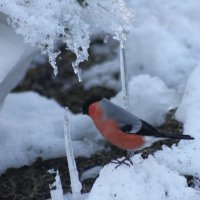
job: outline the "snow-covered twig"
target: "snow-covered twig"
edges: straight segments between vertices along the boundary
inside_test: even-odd
[[[70,124],[69,119],[67,114],[68,110],[67,106],[65,109],[64,125],[64,129],[65,145],[67,158],[69,171],[71,183],[71,187],[73,196],[74,199],[78,199],[80,197],[81,193],[82,186],[80,182],[78,177],[78,173],[75,161],[74,156],[71,139],[70,134]]]
[[[124,40],[120,40],[120,71],[121,77],[122,91],[122,95],[123,105],[125,109],[128,109],[129,105],[129,98],[128,89],[127,74],[127,70],[125,54]]]

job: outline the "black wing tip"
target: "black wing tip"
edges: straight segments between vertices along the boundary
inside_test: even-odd
[[[185,137],[181,139],[193,140],[195,139],[195,138],[189,135],[181,135]]]
[[[178,134],[174,134],[165,132],[160,133],[165,137],[167,138],[176,139],[190,140],[194,140],[195,138],[189,135]]]

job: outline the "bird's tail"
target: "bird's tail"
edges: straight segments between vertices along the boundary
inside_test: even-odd
[[[162,132],[163,137],[173,139],[179,139],[190,140],[194,140],[194,138],[189,135],[175,134],[166,132]]]

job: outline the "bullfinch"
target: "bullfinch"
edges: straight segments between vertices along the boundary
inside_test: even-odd
[[[100,96],[92,96],[86,100],[82,107],[83,114],[89,115],[92,119],[96,127],[102,135],[104,137],[112,144],[122,149],[130,151],[135,150],[139,150],[151,146],[155,142],[159,140],[168,139],[178,139],[193,140],[194,138],[189,135],[176,134],[165,132],[160,131],[150,124],[134,115],[121,107],[111,102],[107,99]]]

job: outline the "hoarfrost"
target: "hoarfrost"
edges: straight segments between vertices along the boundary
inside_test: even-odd
[[[16,32],[24,37],[25,42],[29,43],[33,46],[39,47],[43,53],[49,55],[49,60],[54,69],[54,73],[57,74],[57,69],[55,60],[58,54],[57,48],[58,41],[67,45],[66,49],[73,51],[76,55],[76,61],[72,64],[75,72],[78,76],[80,82],[81,80],[81,71],[78,67],[79,64],[88,58],[88,51],[90,40],[90,36],[95,28],[103,29],[105,32],[114,34],[117,39],[125,37],[124,33],[128,32],[132,15],[128,8],[127,9],[123,0],[111,1],[112,0],[106,1],[106,0],[99,2],[98,0],[92,1],[88,0],[85,6],[81,7],[78,1],[70,0],[57,0],[53,1],[49,0],[16,0],[10,1],[2,0],[0,8],[0,12],[5,13],[8,17],[9,24],[10,24],[15,28]]]

